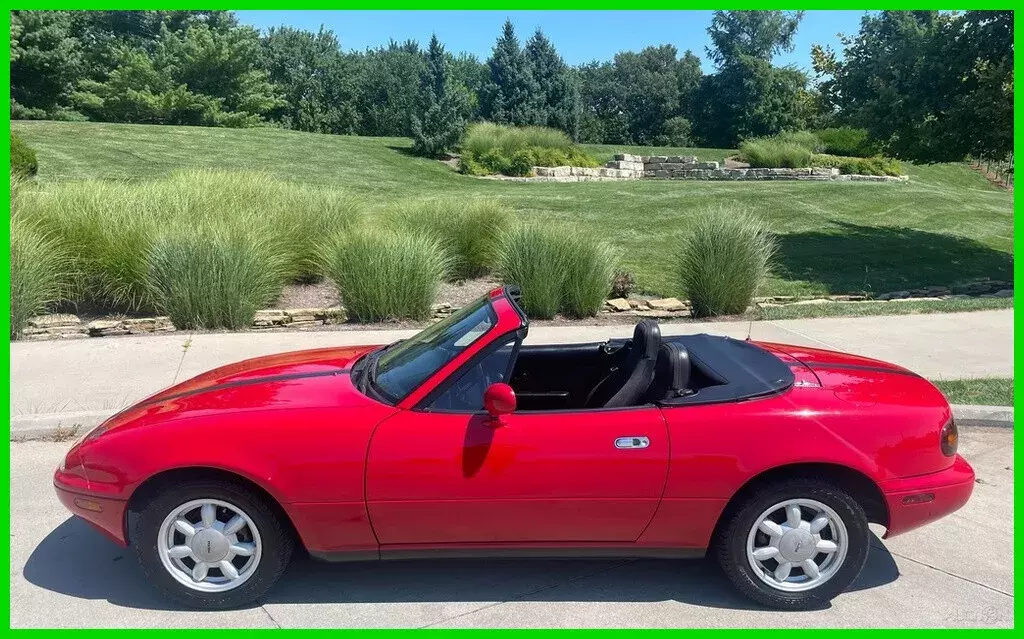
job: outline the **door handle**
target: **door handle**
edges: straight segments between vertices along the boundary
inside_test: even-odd
[[[635,437],[631,436],[629,437],[622,437],[616,438],[614,444],[616,448],[623,449],[640,449],[649,447],[650,442],[647,437],[637,436]]]

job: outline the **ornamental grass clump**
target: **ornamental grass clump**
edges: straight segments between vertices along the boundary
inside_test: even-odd
[[[537,319],[550,319],[560,312],[566,316],[576,318],[593,316],[599,311],[612,284],[618,260],[618,252],[608,244],[566,227],[534,224],[517,224],[501,234],[498,244],[497,271],[505,283],[518,285],[522,292],[521,304],[529,317]]]
[[[701,317],[744,313],[756,292],[768,276],[777,245],[775,239],[764,222],[744,210],[733,207],[721,207],[708,210],[696,217],[696,221],[684,237],[679,248],[676,271],[680,287],[690,300],[694,316]]]
[[[551,319],[559,311],[562,295],[563,283],[566,277],[567,234],[535,223],[515,225],[500,234],[497,250],[497,271],[504,283],[517,285],[521,288],[522,296],[520,303],[528,316],[537,319]]]
[[[96,180],[42,185],[23,194],[21,209],[24,215],[61,245],[68,255],[76,276],[68,295],[75,302],[85,302],[120,312],[151,312],[155,309],[152,289],[148,274],[148,256],[158,230],[165,224],[162,206],[151,197],[155,187],[149,183],[131,184]]]
[[[455,280],[479,277],[490,271],[495,260],[498,235],[512,224],[512,213],[497,200],[482,198],[461,199],[449,198],[400,201],[389,212],[389,219],[396,228],[430,236],[445,250],[450,261],[448,277]]]
[[[620,253],[607,242],[597,240],[586,235],[572,234],[566,238],[566,268],[562,291],[561,312],[568,317],[577,318],[591,317],[596,315],[603,305],[615,278]]]
[[[247,230],[228,224],[214,222],[192,226],[180,225],[162,236],[155,242],[150,255],[150,270],[157,308],[169,317],[178,329],[215,328],[238,329],[250,325],[256,310],[266,307],[279,294],[288,274],[287,263],[270,233],[253,228]]]
[[[10,217],[10,336],[13,340],[18,337],[30,317],[44,312],[51,306],[64,298],[71,270],[71,262],[61,244],[44,230],[18,215]]]
[[[366,225],[336,236],[324,245],[320,253],[320,262],[323,270],[336,284],[341,301],[351,316],[363,322],[403,319],[423,320],[428,317],[438,291],[449,270],[449,258],[440,243],[429,234]]]
[[[271,271],[284,270],[285,280],[307,282],[322,278],[317,256],[321,242],[359,223],[364,205],[341,190],[284,181],[259,172],[179,171],[166,178],[148,181],[119,182],[95,180],[36,185],[20,198],[24,216],[52,236],[67,250],[77,274],[69,297],[74,301],[89,303],[108,311],[128,313],[151,313],[158,310],[150,259],[156,243],[169,235],[179,241],[181,229],[215,228],[232,233],[232,238],[249,234],[248,245],[260,247],[258,257],[272,254]]]
[[[810,166],[812,151],[801,143],[771,138],[757,138],[744,141],[740,146],[740,156],[753,168],[802,168]]]

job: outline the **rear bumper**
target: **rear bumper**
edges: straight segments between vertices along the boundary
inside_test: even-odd
[[[58,470],[54,476],[54,486],[59,500],[71,513],[81,518],[96,528],[121,547],[128,546],[125,531],[125,513],[127,506],[127,501],[97,495],[76,485],[76,477],[62,473]]]
[[[973,491],[975,480],[975,473],[966,460],[957,455],[951,467],[939,472],[908,478],[883,482],[881,486],[889,512],[889,523],[885,537],[891,537],[908,531],[945,516],[959,509],[967,502]]]

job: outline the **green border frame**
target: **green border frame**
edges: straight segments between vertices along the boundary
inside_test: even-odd
[[[881,1],[835,0],[828,2],[781,0],[774,2],[762,2],[747,0],[661,0],[657,5],[638,8],[624,7],[620,0],[520,0],[488,2],[484,0],[435,0],[428,2],[409,0],[293,0],[286,6],[290,11],[317,9],[362,10],[481,10],[493,11],[528,10],[608,10],[631,11],[654,10],[763,9],[767,5],[775,9],[835,10],[928,9],[952,10],[981,9],[1016,9],[1016,2],[1004,0],[988,1],[966,0],[958,3],[897,0]],[[268,0],[213,0],[194,2],[140,0],[133,2],[92,0],[64,1],[25,0],[7,5],[4,18],[7,28],[0,33],[0,48],[9,53],[0,78],[9,104],[10,98],[10,10],[51,9],[81,10],[100,9],[183,9],[280,10],[282,5]],[[573,630],[482,629],[478,630],[432,630],[459,635],[464,638],[502,634],[553,636],[564,632],[608,636],[639,632],[656,634],[694,632],[680,629],[629,630],[625,629]],[[1009,634],[1013,629],[930,630],[916,629],[898,629],[902,636],[923,636],[933,632],[955,632],[962,636]],[[1024,344],[1014,341],[1015,409],[1021,407],[1024,384],[1017,373],[1017,355],[1024,353]],[[5,402],[2,409],[9,424],[10,412],[10,349],[4,351]],[[779,629],[748,628],[715,631],[717,635],[760,636],[767,632],[786,632]],[[409,631],[399,629],[345,630],[363,636],[388,637]],[[1024,564],[1022,539],[1014,537],[1014,572]],[[1020,46],[1023,39],[1015,13],[1014,62],[1021,61]],[[116,632],[122,635],[139,630],[118,630],[82,629],[73,632],[90,636]],[[4,162],[9,165],[10,113],[6,113]],[[860,629],[834,629],[829,632],[865,636],[878,630]],[[7,515],[8,529],[10,522],[10,484],[0,503]],[[1019,110],[1020,100],[1015,96],[1014,127],[1019,129],[1024,120]],[[6,263],[10,263],[9,225],[3,228],[7,237],[2,249]],[[180,637],[182,630],[154,629],[146,633]],[[1019,521],[1020,506],[1024,499],[1015,491],[1014,528]],[[0,320],[9,334],[9,294]],[[10,475],[10,445],[2,456],[8,482]],[[1018,439],[1014,433],[1014,464],[1018,465],[1023,455],[1017,446]],[[10,292],[10,272],[8,267],[0,276],[0,280]],[[1015,262],[1014,281],[1022,281],[1024,266]],[[4,626],[10,628],[10,604],[3,609]],[[56,634],[57,630],[19,630],[11,632]],[[282,632],[309,634],[324,630],[288,629]],[[1015,332],[1024,326],[1024,321],[1017,319],[1015,302],[1014,326]],[[10,603],[10,581],[1,586],[6,599]],[[6,565],[10,559],[10,544],[2,550]],[[784,619],[800,623],[799,613],[793,613]],[[1022,246],[1019,237],[1014,235],[1014,252]],[[1019,156],[1022,145],[1014,140],[1014,153]],[[1018,221],[1018,209],[1014,203],[1014,223]],[[8,183],[4,191],[8,202],[10,187]],[[89,624],[89,618],[82,618],[83,625]],[[1017,610],[1014,601],[1014,619]]]

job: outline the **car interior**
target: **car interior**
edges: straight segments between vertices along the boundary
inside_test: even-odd
[[[632,339],[580,344],[554,345],[525,345],[519,350],[510,383],[517,396],[517,410],[552,410],[626,407],[674,399],[692,394],[706,386],[722,382],[693,364],[686,346],[678,341],[662,341],[660,328],[656,320],[644,319],[636,325]]]

